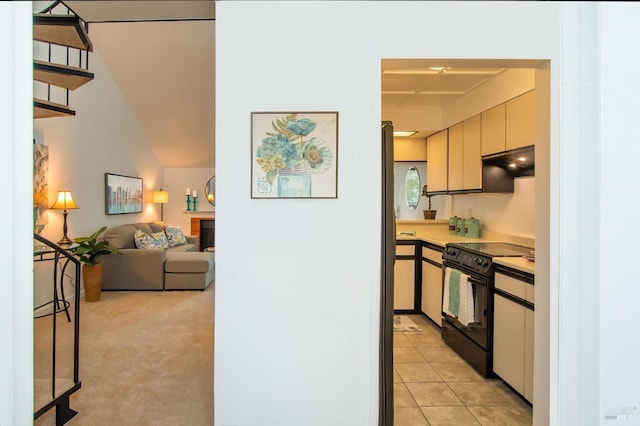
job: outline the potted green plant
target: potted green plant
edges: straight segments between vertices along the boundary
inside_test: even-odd
[[[82,237],[74,238],[74,243],[78,244],[75,249],[75,253],[83,264],[82,275],[85,291],[85,300],[88,302],[94,302],[100,300],[103,272],[103,265],[99,262],[99,258],[103,255],[107,255],[113,253],[122,254],[118,249],[111,247],[107,241],[99,239],[100,235],[108,228],[103,226],[99,230],[87,237]]]
[[[427,191],[427,185],[424,185],[422,190],[422,194],[421,195],[427,198],[428,202],[428,208],[427,210],[423,210],[424,218],[425,219],[435,219],[437,211],[436,210],[432,210],[431,201],[431,197],[435,196],[435,194],[429,194]]]

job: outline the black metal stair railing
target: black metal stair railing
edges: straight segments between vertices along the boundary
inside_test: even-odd
[[[41,308],[48,304],[52,305],[51,313],[35,317],[34,321],[45,316],[52,316],[51,325],[52,340],[51,355],[51,375],[50,398],[40,406],[35,406],[34,420],[40,417],[51,409],[56,407],[56,425],[60,426],[66,423],[78,413],[71,409],[69,402],[70,395],[82,387],[79,378],[79,346],[80,316],[80,282],[81,264],[78,258],[74,256],[72,249],[68,250],[34,233],[34,239],[42,243],[34,249],[34,262],[53,261],[53,300],[36,308]],[[57,347],[58,327],[57,318],[64,311],[68,322],[72,322],[69,312],[70,304],[64,296],[64,278],[67,274],[68,265],[73,265],[75,277],[74,281],[75,285],[73,309],[73,376],[72,382],[68,388],[57,389]]]

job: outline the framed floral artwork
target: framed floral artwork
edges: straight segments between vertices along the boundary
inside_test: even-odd
[[[338,112],[251,112],[251,198],[337,198]]]

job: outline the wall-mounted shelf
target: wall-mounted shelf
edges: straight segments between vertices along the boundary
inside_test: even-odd
[[[36,118],[66,117],[71,116],[76,116],[76,111],[69,109],[67,105],[57,103],[40,99],[34,98],[33,102],[34,108],[33,117]]]
[[[38,60],[34,60],[34,71],[33,76],[34,80],[49,84],[66,89],[73,90],[85,84],[94,78],[94,74],[89,72],[82,68],[75,67],[61,64],[56,64]]]
[[[72,15],[63,15],[42,13],[33,15],[33,39],[38,41],[90,51],[93,51],[93,46],[78,16]]]

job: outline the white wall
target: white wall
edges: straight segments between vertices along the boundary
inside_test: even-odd
[[[151,192],[162,185],[162,166],[102,61],[98,46],[90,58],[91,71],[95,73],[95,79],[70,94],[70,107],[78,112],[75,117],[34,120],[34,136],[37,142],[49,145],[49,198],[52,203],[59,188],[66,188],[70,190],[79,209],[70,212],[68,218],[69,238],[86,235],[104,226],[113,226],[125,223],[156,220],[159,216],[159,207],[151,202]],[[105,172],[143,178],[145,196],[142,214],[105,215],[104,176]],[[49,223],[41,234],[55,241],[61,236],[62,224],[61,214],[55,211],[49,211]]]
[[[633,3],[613,5],[602,4],[599,19],[601,33],[599,80],[603,114],[600,124],[599,141],[595,139],[593,155],[600,159],[600,170],[591,169],[587,181],[588,191],[580,206],[596,216],[600,199],[599,220],[601,228],[598,236],[601,249],[595,253],[601,257],[600,270],[592,269],[598,276],[601,284],[600,292],[592,295],[593,303],[600,302],[600,390],[600,420],[607,414],[628,416],[618,423],[640,425],[640,394],[637,387],[640,382],[640,370],[636,367],[637,359],[634,355],[640,351],[640,336],[634,315],[640,295],[640,280],[633,267],[638,259],[634,249],[624,249],[640,238],[640,227],[633,225],[640,221],[640,170],[632,159],[640,158],[640,144],[637,135],[637,100],[640,96],[636,70],[640,67],[640,55],[628,51],[629,41],[640,41],[640,28],[637,24],[640,13],[640,4]],[[625,231],[619,232],[620,223],[631,225],[624,227]]]
[[[524,237],[535,238],[535,177],[521,177],[514,179],[514,193],[502,194],[474,194],[452,195],[452,215],[467,218],[471,215],[480,220],[481,226],[481,231],[487,230]]]
[[[394,207],[397,219],[404,220],[408,219],[413,220],[424,220],[423,210],[427,210],[429,205],[427,197],[420,196],[418,207],[413,210],[409,209],[406,202],[404,189],[406,174],[411,166],[415,166],[418,170],[420,177],[422,186],[426,185],[426,173],[427,163],[423,162],[415,163],[394,163]],[[449,203],[450,197],[446,195],[438,195],[431,197],[431,209],[437,211],[436,216],[437,220],[448,219],[449,215],[450,207]]]
[[[216,424],[349,425],[377,425],[379,275],[380,267],[380,95],[380,60],[384,58],[558,58],[557,33],[557,4],[500,2],[496,3],[410,2],[222,2],[217,5],[217,105],[225,105],[217,111],[217,157],[226,159],[216,165],[217,176],[228,183],[218,189],[221,201],[217,208],[216,344],[215,409]],[[304,110],[340,110],[339,175],[338,200],[250,200],[249,119],[251,111],[281,111]],[[548,419],[548,400],[536,401],[540,425]],[[260,37],[246,37],[248,28]],[[237,212],[251,212],[250,220]],[[251,335],[237,332],[250,327]],[[292,60],[280,59],[289,52]],[[250,237],[249,245],[239,235]],[[318,30],[309,30],[312,21]]]
[[[0,50],[4,57],[0,70],[0,125],[3,135],[0,151],[2,162],[0,169],[0,190],[4,198],[4,208],[0,212],[0,218],[3,222],[5,243],[0,248],[0,425],[28,425],[33,423],[33,363],[32,306],[33,290],[31,274],[32,266],[32,168],[32,132],[31,128],[32,104],[32,15],[30,2],[0,2],[0,18],[4,24],[0,28]]]

